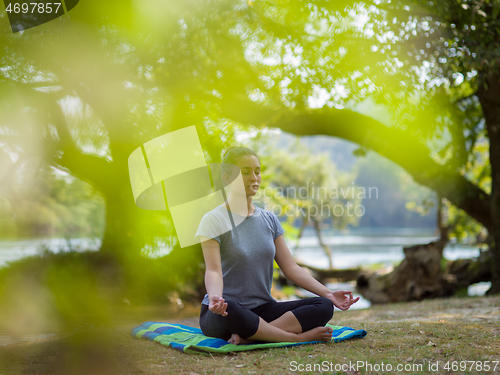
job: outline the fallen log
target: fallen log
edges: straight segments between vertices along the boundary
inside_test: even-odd
[[[446,241],[437,241],[422,245],[417,245],[403,248],[405,254],[405,258],[392,272],[382,275],[376,272],[369,274],[362,274],[358,277],[356,289],[363,297],[373,303],[384,303],[408,301],[447,296],[453,294],[453,288],[450,287],[450,283],[445,276],[441,266],[442,254]]]
[[[356,289],[366,299],[375,304],[379,303],[400,302],[451,296],[459,290],[477,282],[491,280],[489,252],[482,252],[478,259],[461,259],[450,262],[446,265],[442,266],[442,253],[447,241],[440,240],[423,245],[417,245],[404,248],[405,258],[392,272],[382,275],[376,272],[372,273],[363,273],[358,277]]]
[[[337,269],[324,269],[315,267],[301,263],[302,262],[297,262],[298,265],[304,268],[317,280],[324,284],[330,280],[334,279],[341,282],[350,281],[354,281],[358,278],[361,273],[361,268]],[[293,286],[293,283],[284,276],[280,269],[278,280],[279,285],[284,286]]]
[[[482,251],[479,256],[480,257],[469,259],[459,259],[447,262],[446,273],[452,277],[453,284],[456,284],[457,288],[465,288],[473,284],[481,282],[491,281],[492,277],[491,270],[491,265],[492,259],[490,251]]]

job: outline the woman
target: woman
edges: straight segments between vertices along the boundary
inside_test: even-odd
[[[200,315],[200,327],[205,335],[224,339],[233,344],[241,344],[253,341],[283,342],[326,341],[331,339],[332,329],[324,326],[333,317],[333,306],[345,311],[360,298],[353,299],[351,291],[331,291],[312,277],[302,268],[296,264],[285,242],[283,235],[284,231],[274,213],[262,209],[252,204],[252,197],[256,194],[261,182],[260,161],[256,154],[250,149],[245,147],[232,147],[224,153],[223,162],[235,165],[241,170],[245,188],[245,196],[237,196],[234,188],[230,191],[228,199],[224,204],[207,213],[202,219],[196,235],[201,242],[206,265],[205,282],[207,293],[203,299]],[[319,296],[296,301],[278,302],[270,295],[273,270],[274,259],[285,276],[299,286]],[[222,177],[227,184],[235,177],[231,172],[226,170]],[[246,206],[243,211],[234,209],[246,200]],[[234,226],[235,220],[239,224]]]

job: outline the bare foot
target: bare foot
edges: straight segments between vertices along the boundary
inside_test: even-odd
[[[302,333],[297,334],[298,338],[300,338],[300,341],[331,341],[333,329],[330,327],[317,327]]]
[[[230,339],[226,341],[230,342],[229,343],[237,345],[242,344],[246,344],[254,342],[253,340],[249,340],[241,337],[237,334],[232,334]]]

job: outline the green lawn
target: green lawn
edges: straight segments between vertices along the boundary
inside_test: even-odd
[[[136,325],[148,320],[163,320],[197,326],[197,317],[162,319],[167,310],[163,308],[137,308],[125,307],[117,311],[117,325],[97,327],[83,326],[59,338],[40,342],[24,343],[0,347],[0,374],[6,375],[21,374],[107,374],[260,374],[321,373],[356,374],[354,364],[372,365],[373,372],[360,367],[358,373],[395,373],[398,365],[403,366],[399,373],[412,374],[435,374],[500,373],[500,363],[493,373],[494,361],[500,361],[500,296],[455,298],[374,306],[367,310],[336,311],[331,323],[337,325],[344,325],[367,330],[368,334],[364,339],[350,340],[335,344],[320,344],[307,346],[253,351],[227,355],[199,355],[185,354],[149,341],[133,339],[129,331]],[[195,316],[198,308],[186,307],[182,315]],[[479,363],[483,365],[489,360],[490,371],[479,371]],[[435,367],[438,361],[439,371],[429,371],[429,362]],[[444,368],[447,362],[450,367],[449,371]],[[392,371],[387,371],[388,365],[392,366]]]

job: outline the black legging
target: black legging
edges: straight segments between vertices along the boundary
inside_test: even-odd
[[[226,310],[229,315],[225,316],[213,313],[209,310],[207,305],[202,304],[200,315],[200,326],[203,333],[207,336],[228,340],[234,332],[243,338],[248,338],[252,336],[257,332],[259,324],[259,316],[267,322],[271,322],[290,310],[293,313],[299,322],[304,332],[316,327],[323,326],[332,318],[334,309],[331,301],[324,297],[314,297],[294,301],[280,302],[269,302],[252,309],[245,308],[238,302],[226,298],[225,301],[228,305]]]

